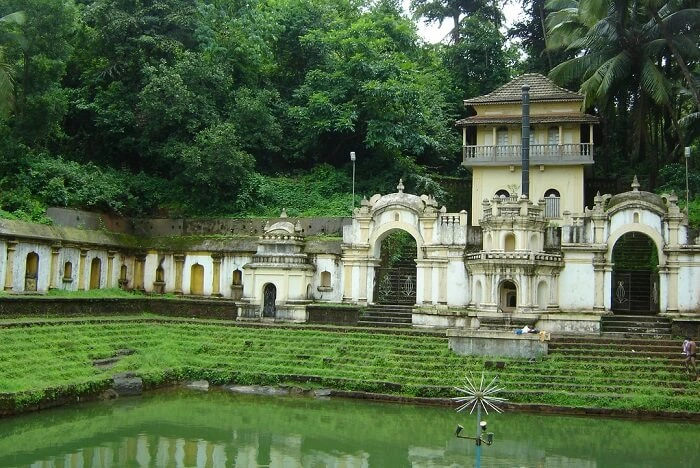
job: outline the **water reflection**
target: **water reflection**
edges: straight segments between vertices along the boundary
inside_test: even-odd
[[[454,412],[452,408],[432,408],[338,400],[316,400],[305,398],[260,397],[214,392],[170,391],[143,397],[53,410],[0,421],[0,467],[73,468],[150,467],[257,467],[350,468],[373,467],[451,468],[473,466],[474,443],[455,438],[453,430],[458,422],[468,430],[477,423],[472,416]],[[482,449],[482,467],[561,467],[584,468],[617,467],[683,467],[700,466],[700,457],[693,448],[700,433],[700,425],[690,423],[638,421],[546,416],[507,413],[489,417],[489,429],[496,433],[495,445]]]

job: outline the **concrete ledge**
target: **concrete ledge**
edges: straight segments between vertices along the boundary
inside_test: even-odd
[[[548,354],[548,341],[540,341],[539,334],[529,334],[517,335],[512,332],[482,331],[475,331],[452,329],[447,329],[447,335],[450,349],[459,355],[492,356],[534,358]]]

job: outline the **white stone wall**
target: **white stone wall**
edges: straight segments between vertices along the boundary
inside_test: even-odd
[[[565,258],[564,267],[560,273],[558,289],[559,303],[561,310],[566,311],[592,311],[594,306],[595,282],[593,264],[593,255],[587,252],[575,251],[566,251],[564,256]]]
[[[695,258],[689,255],[683,257],[684,266],[679,268],[678,279],[678,308],[680,313],[700,313],[700,251],[696,250]]]
[[[313,276],[311,286],[314,300],[326,302],[340,302],[342,299],[342,290],[343,280],[342,275],[343,269],[339,258],[334,255],[322,255],[318,254],[315,259],[316,270]],[[321,276],[323,272],[329,272],[331,276],[330,291],[322,287],[322,280]]]
[[[37,275],[37,292],[48,292],[50,271],[51,250],[49,246],[29,241],[31,242],[21,242],[17,244],[14,254],[13,271],[12,291],[17,292],[25,291],[25,277],[26,271],[27,255],[33,252],[37,253],[39,257]]]

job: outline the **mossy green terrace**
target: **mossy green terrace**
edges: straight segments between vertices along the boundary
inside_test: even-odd
[[[299,326],[246,326],[223,321],[176,319],[144,315],[130,318],[80,318],[5,322],[0,329],[0,390],[3,407],[20,411],[56,394],[99,392],[108,387],[112,376],[127,371],[142,377],[147,388],[183,380],[206,379],[215,384],[225,383],[322,387],[410,397],[452,397],[467,373],[498,376],[506,398],[513,403],[616,409],[646,412],[700,413],[700,382],[691,381],[684,375],[679,361],[651,355],[631,363],[626,352],[603,347],[600,356],[582,356],[573,346],[537,360],[459,356],[448,349],[447,339],[442,334]],[[94,361],[114,356],[122,349],[132,350],[133,354],[122,356],[112,368],[94,366]]]

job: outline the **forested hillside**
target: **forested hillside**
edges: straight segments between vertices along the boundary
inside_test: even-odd
[[[392,191],[401,176],[408,192],[429,193],[446,203],[443,176],[469,178],[461,166],[461,138],[453,123],[465,115],[462,99],[489,92],[522,72],[546,73],[560,85],[587,93],[587,111],[602,117],[595,177],[614,179],[638,173],[649,190],[670,190],[685,196],[684,146],[692,146],[690,188],[691,198],[700,192],[699,158],[700,112],[700,11],[696,0],[548,0],[523,0],[524,16],[510,31],[504,27],[499,0],[412,0],[412,12],[404,12],[398,0],[8,0],[0,4],[0,207],[0,216],[42,221],[45,206],[65,206],[134,215],[276,215],[282,206],[292,215],[347,215],[351,204],[352,170],[349,153],[357,153],[356,195]],[[443,44],[428,45],[417,35],[416,20],[422,18],[455,26]]]

